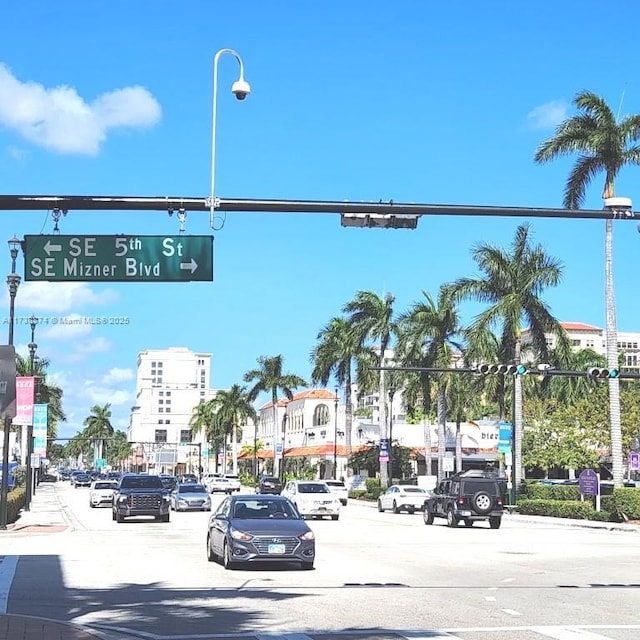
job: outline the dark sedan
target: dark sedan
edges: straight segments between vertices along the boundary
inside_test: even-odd
[[[292,561],[299,562],[304,570],[313,570],[315,555],[315,535],[287,498],[275,495],[238,495],[226,497],[209,520],[207,536],[207,557],[210,562],[220,559],[226,569],[232,569],[243,563],[254,562]]]
[[[277,477],[269,476],[262,476],[259,481],[256,491],[257,494],[273,494],[277,495],[281,493],[283,486],[279,479]]]

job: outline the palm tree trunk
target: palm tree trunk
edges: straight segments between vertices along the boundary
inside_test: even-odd
[[[379,418],[380,438],[383,439],[388,440],[387,422],[386,415],[386,400],[385,377],[385,371],[381,369],[379,380]],[[380,462],[380,480],[382,490],[388,488],[389,483],[387,462]],[[385,360],[384,355],[384,351],[382,351],[380,359],[382,367],[384,365]],[[391,448],[391,443],[388,443],[389,451]]]
[[[425,418],[423,422],[425,443],[425,475],[430,476],[432,475],[432,450],[431,427],[430,423],[429,418]]]
[[[513,375],[513,426],[515,443],[511,443],[514,445],[515,458],[514,460],[515,466],[514,472],[515,488],[516,493],[521,483],[524,476],[522,465],[523,415],[522,396],[522,378],[518,375]],[[514,363],[519,365],[521,353],[520,335],[516,340],[514,351]]]
[[[606,222],[605,243],[605,289],[606,311],[606,346],[607,364],[609,369],[618,369],[617,335],[615,297],[612,266],[613,258],[613,223],[609,218]],[[619,378],[608,378],[609,390],[610,432],[613,483],[615,487],[623,487],[623,480],[622,439],[619,383]]]
[[[347,460],[348,460],[352,452],[352,440],[353,418],[353,410],[351,398],[351,373],[349,369],[347,373],[345,381],[345,444]],[[347,467],[347,474],[351,473],[350,467]]]
[[[462,447],[461,418],[459,415],[456,420],[456,430],[455,445],[456,467],[456,472],[462,472]]]
[[[237,474],[238,472],[238,462],[237,439],[237,425],[235,419],[232,428],[232,473]]]
[[[444,478],[444,461],[446,446],[446,392],[444,383],[441,379],[438,383],[437,408],[438,424],[438,446],[437,448],[438,462],[437,479],[439,484]]]
[[[277,421],[277,409],[276,405],[277,401],[277,395],[275,389],[272,394],[272,403],[273,423],[274,427],[273,435],[274,439],[273,446],[273,473],[274,477],[279,477],[279,472],[280,468],[278,455],[277,452],[277,444],[279,440],[279,431]]]

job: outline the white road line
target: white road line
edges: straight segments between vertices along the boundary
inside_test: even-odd
[[[510,615],[514,616],[518,616],[522,615],[521,613],[515,610],[511,609],[502,609],[502,611]]]
[[[261,634],[256,634],[255,637],[259,640],[312,640],[310,636],[302,633],[269,633],[265,634],[263,633]]]
[[[515,581],[515,578],[506,578],[502,580],[502,581],[506,583]]]
[[[19,556],[5,556],[0,563],[0,614],[3,614],[7,612],[8,598],[11,586],[15,573]]]
[[[492,596],[487,596],[486,595],[485,600],[489,602],[494,602],[496,601],[496,597]]]
[[[403,631],[400,635],[409,640],[460,640],[459,636],[455,636],[446,632],[435,630],[433,631],[418,631],[414,632],[408,631]]]
[[[552,638],[556,640],[610,640],[608,637],[588,631],[584,629],[568,627],[532,627],[531,630],[545,637]]]

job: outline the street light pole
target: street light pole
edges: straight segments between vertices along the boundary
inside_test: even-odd
[[[257,454],[258,427],[260,418],[258,416],[254,421],[254,431],[253,454],[253,472],[255,483],[256,488],[258,484]]]
[[[10,430],[12,419],[6,416],[4,420],[2,468],[0,492],[0,530],[6,530],[8,517],[8,494],[9,472],[9,442]],[[8,241],[11,259],[11,272],[7,279],[7,284],[9,289],[10,303],[8,345],[13,347],[14,341],[15,300],[21,279],[16,272],[16,262],[21,241],[15,236]]]
[[[32,477],[32,468],[31,457],[33,453],[33,417],[31,423],[27,426],[26,459],[26,484],[25,511],[29,511],[33,488],[35,484]],[[35,369],[35,356],[37,345],[35,342],[35,330],[39,319],[32,315],[29,320],[31,331],[31,340],[28,345],[30,360],[30,374],[33,378]],[[36,384],[36,401],[37,399],[37,386]]]
[[[218,62],[222,55],[229,54],[236,58],[239,66],[239,79],[233,84],[231,89],[237,99],[241,101],[245,99],[250,92],[250,87],[244,78],[244,67],[243,62],[238,53],[231,49],[226,48],[220,50],[215,54],[213,62],[213,89],[212,112],[211,164],[211,173],[210,196],[209,208],[210,212],[210,227],[214,229],[215,208],[218,206],[215,195],[215,177],[216,143],[217,105],[218,81]]]
[[[336,385],[335,389],[334,408],[334,447],[333,454],[334,470],[333,474],[334,480],[337,480],[337,448],[338,426],[338,409],[339,397],[338,393],[339,389]]]

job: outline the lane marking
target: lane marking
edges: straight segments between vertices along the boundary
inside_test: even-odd
[[[486,596],[485,599],[486,601],[491,602],[495,602],[497,600],[496,597],[492,596]]]
[[[313,640],[310,636],[303,633],[279,633],[276,632],[272,633],[263,633],[255,634],[256,640]]]
[[[532,627],[531,630],[543,636],[557,640],[611,640],[608,637],[583,629],[572,627]]]
[[[506,583],[515,581],[515,578],[506,578],[502,580],[502,581]]]
[[[508,609],[502,609],[502,611],[510,615],[514,616],[518,616],[522,615],[521,613],[515,610],[506,608]]]
[[[4,556],[0,564],[0,614],[7,613],[8,599],[12,583],[14,578],[19,556]]]

